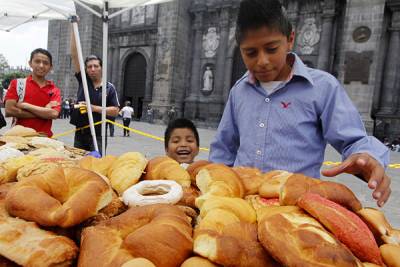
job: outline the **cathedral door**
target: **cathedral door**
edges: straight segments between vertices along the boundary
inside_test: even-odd
[[[124,94],[124,101],[128,100],[132,103],[135,113],[134,118],[140,121],[143,111],[143,100],[145,95],[146,79],[146,73],[147,65],[144,56],[139,53],[133,53],[128,59],[125,66],[124,77],[124,86],[123,90]]]

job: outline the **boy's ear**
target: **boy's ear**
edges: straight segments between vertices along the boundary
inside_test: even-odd
[[[289,46],[288,47],[289,51],[287,52],[289,52],[293,49],[295,37],[295,31],[292,31],[289,36],[288,41]]]

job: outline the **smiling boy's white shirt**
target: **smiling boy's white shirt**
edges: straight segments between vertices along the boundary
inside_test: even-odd
[[[245,166],[253,166],[265,171],[277,169],[282,169],[294,172],[300,172],[313,177],[320,177],[320,168],[324,159],[324,151],[328,142],[345,158],[354,153],[367,152],[385,166],[389,163],[389,153],[387,148],[375,138],[367,135],[359,113],[336,78],[326,72],[306,67],[294,53],[295,59],[292,70],[293,75],[289,81],[270,94],[255,80],[253,75],[248,72],[235,84],[230,93],[215,139],[211,145],[209,161],[220,162],[228,165]]]

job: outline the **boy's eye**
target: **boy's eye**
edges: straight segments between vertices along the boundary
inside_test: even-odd
[[[279,47],[275,47],[271,48],[266,48],[266,52],[269,53],[273,53],[277,52],[278,48]]]
[[[247,57],[255,57],[257,54],[257,52],[255,51],[249,51],[245,53]]]

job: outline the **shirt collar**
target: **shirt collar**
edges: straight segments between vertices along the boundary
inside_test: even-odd
[[[287,56],[294,56],[294,62],[292,68],[292,75],[291,79],[295,76],[299,76],[304,78],[314,86],[314,82],[307,69],[307,68],[299,57],[294,52],[290,52]],[[258,82],[255,76],[249,71],[248,70],[246,74],[247,76],[247,82],[255,86]]]
[[[31,82],[32,81],[36,83],[33,79],[31,73],[27,78],[27,82]],[[53,81],[49,80],[46,80],[46,85],[53,85]]]

